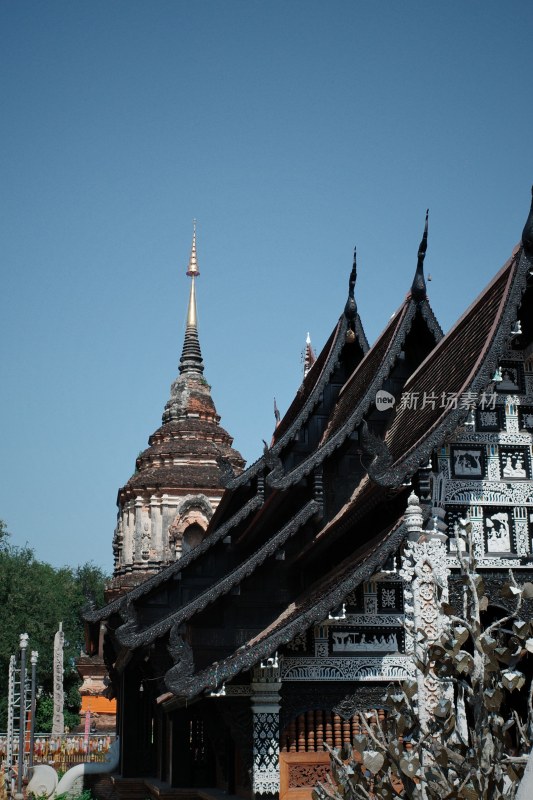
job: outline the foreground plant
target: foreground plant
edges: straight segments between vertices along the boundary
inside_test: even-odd
[[[482,577],[478,574],[471,544],[470,525],[465,524],[457,548],[464,603],[460,611],[445,603],[440,606],[447,619],[445,631],[436,642],[424,643],[422,631],[418,631],[421,657],[416,659],[416,666],[422,675],[430,674],[439,681],[440,698],[426,723],[420,723],[417,705],[419,683],[412,681],[389,687],[382,703],[388,714],[380,723],[377,713],[359,712],[362,733],[341,750],[333,750],[325,745],[330,752],[332,777],[328,783],[316,786],[315,800],[360,800],[403,798],[426,800],[514,800],[533,742],[533,690],[530,655],[533,651],[533,627],[530,617],[522,618],[524,602],[533,598],[533,583],[518,584],[511,571],[501,593],[505,609],[490,608]]]

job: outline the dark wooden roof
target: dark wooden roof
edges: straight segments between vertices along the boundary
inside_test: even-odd
[[[381,470],[379,457],[369,470],[373,478],[387,485],[396,485],[427,461],[433,450],[441,445],[465,418],[468,412],[468,405],[461,406],[460,397],[479,397],[480,393],[493,387],[492,377],[511,339],[511,326],[518,316],[521,301],[531,268],[531,262],[520,247],[458,322],[442,340],[405,384],[404,392],[418,395],[418,407],[415,409],[400,405],[386,435],[385,442],[393,462]],[[442,392],[460,399],[456,407],[441,407]],[[424,393],[435,398],[435,402],[428,403],[422,408]]]
[[[206,689],[212,689],[273,654],[280,646],[289,642],[298,633],[323,620],[333,610],[337,608],[347,594],[374,574],[397,549],[405,537],[406,531],[401,521],[389,529],[381,532],[359,549],[332,571],[306,590],[292,603],[265,629],[228,657],[190,677],[179,680],[167,679],[167,687],[176,695],[189,700]]]
[[[336,343],[342,343],[342,334],[346,327],[343,323],[344,317],[341,317],[329,337],[313,365],[304,379],[287,411],[274,431],[272,445],[278,443],[289,429],[300,413],[304,405],[319,382],[324,373],[324,368],[328,364],[330,355]]]
[[[107,619],[113,614],[118,613],[125,616],[128,608],[138,599],[155,590],[198,559],[204,553],[230,533],[236,527],[248,518],[253,512],[258,510],[263,505],[263,498],[259,495],[255,495],[247,502],[231,517],[222,524],[210,529],[206,537],[194,548],[185,554],[178,560],[149,578],[126,594],[114,600],[100,609],[86,612],[83,618],[89,622],[95,622]]]
[[[409,295],[398,311],[394,314],[383,332],[341,391],[336,407],[323,437],[323,443],[333,437],[346,423],[362,398],[366,395],[372,399],[387,377],[403,346],[416,314],[420,314],[426,324],[436,343],[442,338],[442,331],[427,300],[418,303],[412,302]]]
[[[139,630],[134,618],[116,631],[117,637],[121,644],[130,648],[148,645],[168,631],[172,627],[181,623],[205,608],[219,597],[227,593],[244,579],[250,575],[268,558],[273,556],[279,548],[319,511],[319,505],[312,499],[280,529],[250,556],[242,561],[237,567],[196,597],[193,601],[183,606],[144,630]]]
[[[409,294],[403,304],[392,317],[377,341],[366,354],[342,388],[331,414],[320,444],[310,455],[294,468],[286,473],[279,467],[266,479],[271,486],[286,489],[300,480],[333,453],[355,429],[375,402],[375,396],[390,374],[402,350],[417,315],[425,326],[433,344],[442,339],[442,331],[427,300],[416,303]]]
[[[278,452],[282,444],[292,437],[307,417],[318,400],[336,365],[341,349],[346,345],[347,319],[342,315],[321,352],[298,390],[294,399],[274,432],[272,446],[274,452]],[[368,351],[369,347],[358,314],[355,321],[355,329],[356,341],[353,346],[359,345],[362,355]],[[299,423],[298,427],[294,426],[295,420]]]

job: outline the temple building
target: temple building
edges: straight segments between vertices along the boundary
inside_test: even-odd
[[[128,592],[87,615],[88,645],[96,653],[102,625],[104,656],[117,702],[121,755],[119,773],[96,786],[97,795],[157,797],[176,789],[194,798],[196,789],[267,800],[309,800],[313,786],[330,768],[323,742],[337,747],[360,731],[358,711],[382,716],[384,688],[390,681],[417,680],[421,716],[435,703],[435,685],[416,667],[417,630],[431,643],[443,629],[442,599],[458,609],[463,601],[458,558],[468,531],[491,604],[508,602],[497,597],[511,567],[518,583],[533,576],[533,204],[518,247],[452,329],[444,336],[428,300],[424,271],[428,237],[427,218],[409,291],[373,345],[368,347],[355,297],[356,269],[355,256],[342,309],[323,348],[307,369],[303,383],[259,459],[240,474],[224,473],[225,491],[200,541],[189,549],[170,537],[160,561],[168,564]],[[140,461],[139,482],[119,493],[122,523],[116,544],[118,581],[150,567],[164,495],[170,495],[158,434]],[[179,494],[172,519],[180,520]]]
[[[134,473],[117,494],[118,518],[113,541],[114,573],[106,592],[107,599],[112,600],[138,585],[165,566],[174,562],[203,539],[211,518],[222,498],[224,481],[242,472],[244,460],[232,446],[233,440],[222,425],[211,395],[211,388],[204,377],[204,367],[198,333],[195,283],[199,276],[195,226],[190,257],[186,273],[191,280],[185,334],[178,376],[171,386],[170,397],[164,408],[161,426],[150,436],[147,449],[138,456]],[[115,702],[104,697],[107,672],[101,653],[103,628],[97,653],[82,656],[76,665],[83,681],[80,691],[82,698],[81,712],[91,711],[100,726],[114,724]]]

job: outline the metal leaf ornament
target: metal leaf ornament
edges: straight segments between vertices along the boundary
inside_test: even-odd
[[[511,570],[504,592],[507,598],[503,609],[497,610],[490,584],[491,605],[496,615],[488,619],[481,613],[489,607],[483,583],[475,573],[475,559],[462,562],[464,606],[451,608],[439,639],[417,638],[418,646],[414,661],[421,674],[419,679],[389,686],[382,700],[385,715],[380,717],[379,725],[373,721],[376,711],[360,711],[361,718],[368,727],[367,734],[354,737],[350,762],[343,765],[338,752],[332,758],[335,786],[316,800],[391,800],[398,797],[407,800],[513,800],[532,746],[529,732],[533,730],[533,692],[529,675],[529,653],[533,654],[533,625],[525,599],[533,600],[533,581],[519,586]],[[439,693],[425,729],[421,725],[417,705],[426,677],[428,686],[441,684],[443,691]]]
[[[513,624],[513,631],[520,639],[524,639],[529,634],[530,630],[530,626],[529,622],[526,622],[522,620],[516,620]]]
[[[485,595],[479,599],[479,610],[483,612],[487,610],[488,609],[489,601],[488,597]]]
[[[399,760],[403,752],[403,748],[397,740],[395,740],[389,744],[388,750],[391,755],[395,760]]]
[[[433,712],[435,716],[442,719],[446,719],[450,713],[451,709],[451,704],[449,700],[445,699],[441,699],[437,704]]]
[[[362,753],[363,759],[363,764],[365,767],[367,769],[374,774],[374,775],[380,771],[383,766],[384,762],[384,758],[383,754],[378,751],[374,750],[367,750]]]
[[[533,599],[533,583],[529,582],[525,582],[522,587],[522,595],[524,599]]]
[[[402,771],[406,776],[410,778],[414,778],[418,776],[421,765],[419,758],[415,755],[412,756],[407,753],[400,761],[400,767]]]
[[[465,643],[469,637],[469,632],[467,628],[461,625],[456,625],[453,630],[454,635],[454,639],[461,645]]]
[[[522,672],[515,670],[507,670],[502,673],[502,682],[505,688],[512,692],[512,691],[521,689],[525,682],[525,676]]]
[[[497,644],[496,639],[489,634],[485,633],[480,636],[480,642],[481,646],[485,653],[490,654],[493,652]]]
[[[503,698],[503,693],[497,688],[487,688],[484,692],[485,704],[489,710],[496,711],[501,705]]]
[[[418,685],[416,681],[412,680],[407,680],[402,684],[403,691],[409,700],[413,699],[417,693],[418,689]]]
[[[367,748],[368,741],[367,737],[361,734],[360,734],[353,736],[353,748],[360,753],[364,753],[362,752]]]
[[[515,598],[523,592],[519,587],[514,584],[510,582],[506,582],[502,588],[500,593],[502,597],[506,599],[510,599]]]
[[[470,673],[474,666],[474,661],[471,655],[466,651],[460,650],[456,656],[455,665],[458,672],[463,674]]]

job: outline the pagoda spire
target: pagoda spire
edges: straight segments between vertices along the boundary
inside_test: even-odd
[[[191,279],[191,283],[188,306],[186,327],[183,347],[179,369],[180,374],[202,374],[204,370],[203,362],[198,335],[195,282],[196,278],[200,275],[197,259],[196,244],[196,220],[194,220],[193,227],[193,235],[191,251],[188,266],[186,273]]]
[[[411,289],[411,296],[414,301],[418,303],[427,298],[423,266],[427,248],[428,228],[428,221],[429,209],[427,209],[426,213],[424,230],[422,239],[419,246],[417,266]]]
[[[186,274],[190,277],[198,277],[200,274],[200,272],[197,261],[196,242],[196,218],[193,221],[193,235],[191,251],[188,267]]]

